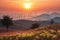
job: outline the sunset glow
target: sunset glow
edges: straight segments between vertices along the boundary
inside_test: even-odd
[[[24,3],[24,8],[26,9],[30,9],[32,6],[32,2],[29,0],[25,0]]]
[[[26,2],[24,6],[27,10],[28,9],[31,7],[31,4],[27,3]]]
[[[9,9],[9,11],[13,10],[14,11],[19,11],[17,10],[21,11],[25,9],[29,9],[30,8],[34,10],[35,12],[35,10],[38,11],[44,10],[43,11],[45,10],[48,11],[46,10],[51,11],[60,11],[60,0],[0,0],[0,12],[2,10],[3,11],[8,11]],[[6,9],[7,10],[5,10],[5,9]]]
[[[54,12],[54,11],[59,11],[60,12],[60,0],[0,0],[0,12],[1,13],[0,16],[2,16],[4,14],[4,15],[10,15],[10,16],[13,16],[15,19],[18,18],[19,16],[22,16],[22,18],[25,18],[25,17],[28,18],[29,14],[31,15],[30,17],[32,17],[37,15],[40,15],[43,14],[43,12]],[[20,15],[19,14],[20,14]],[[19,15],[19,16],[18,15]],[[23,16],[22,15],[23,15]]]

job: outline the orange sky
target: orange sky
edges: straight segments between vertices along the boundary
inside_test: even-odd
[[[42,10],[43,12],[47,12],[47,11],[60,11],[60,0],[0,0],[0,15],[5,14],[5,13],[11,14],[13,11],[15,14],[12,15],[15,15],[16,13],[18,13],[18,12],[24,12],[25,13],[25,12],[28,12],[31,11],[31,12],[36,12],[38,11],[41,12]],[[29,10],[24,7],[24,3],[26,3],[26,2],[29,3],[29,2],[33,4],[31,4],[31,8]],[[27,16],[27,14],[23,14]],[[38,13],[37,15],[39,15]],[[26,11],[24,12],[24,11]],[[32,14],[32,15],[34,15]],[[41,14],[41,13],[40,14]]]
[[[35,10],[33,11],[37,10],[35,11],[47,10],[48,8],[49,11],[53,10],[54,11],[55,10],[60,11],[60,0],[29,0],[27,1],[32,3],[30,10]],[[26,10],[24,7],[23,3],[27,2],[25,1],[27,0],[0,0],[0,11],[19,11]]]

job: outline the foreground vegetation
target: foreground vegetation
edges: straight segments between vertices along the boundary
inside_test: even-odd
[[[37,29],[32,29],[27,31],[26,29],[23,33],[19,32],[12,34],[6,35],[8,34],[1,36],[0,35],[0,40],[60,40],[60,25],[59,24],[55,24],[50,26],[49,25],[45,27],[35,28]]]

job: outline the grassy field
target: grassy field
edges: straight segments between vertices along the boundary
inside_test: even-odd
[[[59,24],[56,24],[52,25],[51,26],[49,25],[45,27],[46,26],[34,29],[26,30],[15,32],[9,32],[0,34],[1,36],[0,35],[0,40],[60,40],[60,25]]]

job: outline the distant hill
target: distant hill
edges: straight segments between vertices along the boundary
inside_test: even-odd
[[[30,29],[30,28],[32,24],[37,22],[38,21],[34,21],[26,20],[13,20],[13,26],[10,26],[9,29],[13,29],[18,30]],[[1,27],[6,28],[2,26],[0,22],[0,28],[3,28]]]
[[[49,25],[50,23],[50,21],[37,21],[25,20],[13,20],[14,25],[9,27],[9,30],[13,31],[14,30],[21,30],[30,29],[32,26],[32,24],[37,23],[41,24],[40,25],[40,27],[44,25]],[[1,25],[0,24],[0,29],[2,29],[4,28],[3,32],[4,31],[6,30],[6,27],[4,27]],[[1,33],[2,30],[0,30]]]
[[[60,25],[60,17],[57,17],[53,18],[53,19],[55,23],[59,23]]]
[[[54,12],[51,14],[50,13],[51,18],[58,17],[60,17],[60,13]]]
[[[45,20],[45,21],[32,21],[32,20],[13,20],[14,25],[9,27],[9,30],[11,29],[12,30],[14,29],[14,30],[25,30],[25,29],[30,29],[33,23],[39,23],[41,28],[42,26],[46,26],[51,24],[50,22],[51,22],[51,20]],[[56,23],[60,24],[60,17],[56,17],[52,19],[54,20],[54,25]],[[0,23],[0,28],[3,28],[3,26],[1,25],[1,23]],[[5,27],[4,28],[5,28]]]
[[[34,17],[32,17],[38,21],[47,21],[51,19],[50,15],[48,14],[44,14]]]
[[[35,17],[31,18],[34,19],[36,20],[34,21],[47,21],[52,19],[56,17],[60,17],[60,13],[53,12],[52,14],[44,13],[46,14],[39,15]]]

